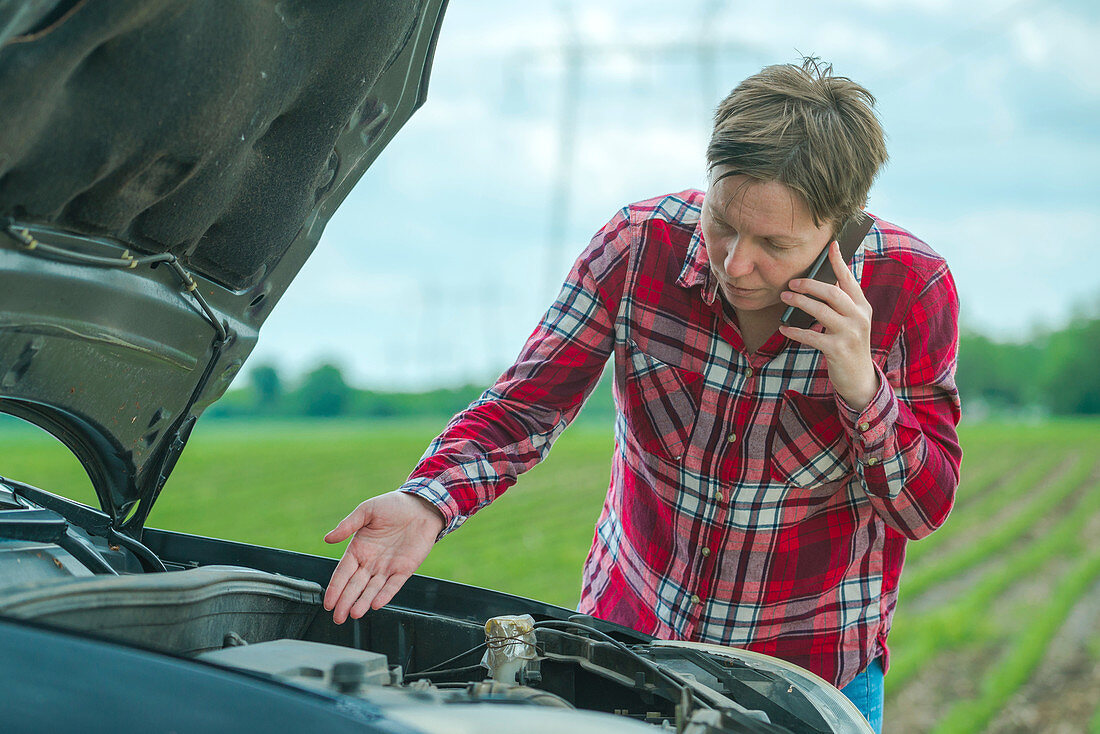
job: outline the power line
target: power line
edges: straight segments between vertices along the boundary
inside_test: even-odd
[[[667,63],[671,60],[694,60],[699,71],[700,95],[706,100],[700,108],[707,109],[713,100],[717,65],[723,56],[733,53],[766,54],[765,49],[744,42],[720,39],[715,31],[717,16],[724,6],[721,0],[706,0],[700,18],[699,37],[639,42],[581,40],[572,3],[560,2],[558,6],[564,30],[562,41],[555,44],[522,49],[508,66],[510,74],[519,74],[533,65],[560,60],[562,64],[557,160],[553,186],[549,199],[548,222],[544,283],[549,298],[555,296],[560,282],[567,244],[576,164],[576,151],[581,132],[579,120],[585,76],[600,59],[623,57],[655,64]]]

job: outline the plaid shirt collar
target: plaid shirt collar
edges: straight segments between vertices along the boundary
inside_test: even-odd
[[[697,222],[693,233],[688,245],[684,264],[676,282],[680,287],[689,288],[698,285],[702,286],[702,298],[708,306],[713,304],[717,295],[717,282],[712,273],[708,256],[702,234],[701,223]]]

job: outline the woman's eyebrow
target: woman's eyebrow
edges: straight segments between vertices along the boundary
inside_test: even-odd
[[[799,245],[803,244],[803,240],[794,235],[779,234],[763,236],[762,239],[766,239],[774,243],[778,243],[790,245]],[[709,210],[712,220],[730,226],[723,213],[719,211],[714,204],[708,201],[705,206]]]

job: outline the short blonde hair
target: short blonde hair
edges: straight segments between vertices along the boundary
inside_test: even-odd
[[[873,109],[876,100],[868,90],[846,77],[832,75],[832,65],[808,56],[801,65],[773,65],[744,80],[717,106],[715,124],[707,151],[708,173],[723,165],[733,168],[724,175],[745,175],[758,180],[780,182],[803,197],[817,226],[829,221],[838,228],[865,206],[872,182],[888,158],[882,128]]]

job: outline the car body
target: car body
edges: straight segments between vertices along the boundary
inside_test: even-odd
[[[340,626],[320,606],[335,560],[145,527],[146,519],[202,412],[223,394],[256,343],[263,322],[308,257],[335,209],[410,115],[423,103],[446,0],[352,2],[346,0],[30,0],[0,3],[0,358],[0,410],[46,429],[77,456],[91,480],[101,507],[91,508],[13,478],[0,478],[0,671],[6,690],[0,708],[5,731],[223,731],[249,729],[397,732],[488,731],[652,731],[654,725],[684,732],[869,732],[852,703],[824,681],[783,661],[731,648],[666,641],[532,600],[416,575],[386,608]],[[508,659],[501,665],[480,665],[485,648]],[[486,641],[487,628],[521,629]]]

